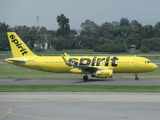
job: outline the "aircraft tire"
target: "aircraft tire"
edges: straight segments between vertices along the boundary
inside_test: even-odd
[[[137,77],[135,77],[135,80],[138,81],[140,79]]]
[[[88,80],[88,76],[84,75],[83,78],[84,81],[87,81]]]

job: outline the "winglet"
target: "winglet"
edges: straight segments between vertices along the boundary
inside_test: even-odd
[[[64,52],[63,56],[71,56],[69,55],[68,54]]]
[[[65,57],[70,55],[68,55],[68,54],[64,52],[64,55],[63,53],[62,57],[66,65],[70,66],[70,65]]]

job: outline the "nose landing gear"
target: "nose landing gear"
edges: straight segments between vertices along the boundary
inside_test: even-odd
[[[135,74],[135,80],[137,80],[138,82],[139,78],[136,72]]]

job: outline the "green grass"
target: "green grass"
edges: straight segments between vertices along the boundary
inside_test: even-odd
[[[123,86],[115,85],[111,86],[99,85],[0,85],[0,92],[160,92],[160,86]]]

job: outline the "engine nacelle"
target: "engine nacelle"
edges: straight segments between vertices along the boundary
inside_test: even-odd
[[[113,70],[98,70],[100,71],[96,71],[96,73],[92,73],[91,75],[92,77],[101,78],[111,78],[113,73]]]

